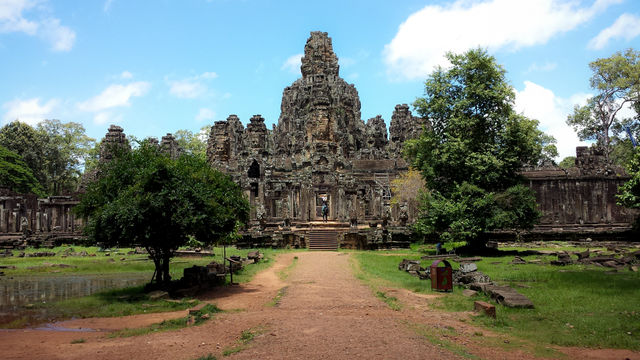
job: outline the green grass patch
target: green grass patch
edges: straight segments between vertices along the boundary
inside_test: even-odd
[[[549,261],[556,257],[534,255],[522,257],[527,261],[540,260],[540,264],[511,265],[514,256],[494,257],[485,257],[477,263],[479,270],[487,274],[497,283],[509,285],[532,300],[536,309],[514,309],[497,305],[497,319],[480,316],[473,319],[474,323],[502,333],[513,335],[542,346],[538,351],[545,352],[546,345],[616,348],[640,350],[640,273],[625,269],[611,273],[610,269],[593,266],[573,265],[562,267],[549,265]],[[414,250],[412,256],[407,256],[407,250],[401,250],[402,256],[392,256],[369,252],[355,252],[352,257],[357,259],[359,272],[355,275],[373,285],[399,287],[422,293],[431,293],[430,283],[398,270],[397,266],[403,258],[418,260],[422,254]],[[478,300],[490,301],[484,294],[469,298],[461,295],[461,288],[455,288],[453,292],[441,297],[436,301],[435,306],[450,311],[469,311],[473,309],[473,301]],[[422,267],[430,266],[430,260],[422,260]],[[458,264],[452,263],[456,269]]]
[[[155,269],[153,263],[146,254],[127,254],[134,249],[127,248],[112,249],[108,251],[100,251],[99,247],[60,246],[50,249],[38,249],[30,248],[23,250],[14,250],[12,257],[0,258],[0,265],[14,266],[15,269],[2,269],[6,276],[56,276],[94,274],[133,274],[146,275],[150,280]],[[170,263],[170,273],[173,279],[181,279],[184,269],[196,265],[205,265],[213,261],[220,263],[224,260],[222,247],[212,248],[213,256],[199,257],[173,257]],[[234,273],[234,282],[246,282],[258,271],[270,266],[275,257],[278,253],[301,251],[300,250],[258,249],[266,257],[257,264],[249,266],[237,277]],[[256,249],[238,249],[231,247],[227,247],[226,252],[227,257],[235,255],[246,257],[248,252]],[[22,251],[26,254],[40,252],[54,252],[56,256],[38,257],[17,257]],[[50,264],[61,264],[68,265],[68,267],[51,266]],[[69,254],[78,254],[86,252],[87,256],[74,256]]]
[[[387,304],[388,307],[395,311],[399,311],[401,309],[401,305],[398,303],[398,299],[394,297],[390,296],[389,296],[384,292],[380,291],[376,291],[376,297],[377,297]]]
[[[74,344],[79,344],[84,343],[87,341],[83,338],[78,338],[80,339],[74,339],[69,343]]]
[[[295,256],[292,261],[287,267],[282,270],[278,272],[278,277],[283,281],[287,279],[297,264],[298,260],[298,256]]]
[[[176,319],[166,320],[162,322],[145,327],[132,329],[125,329],[114,332],[108,336],[112,338],[119,337],[127,337],[145,335],[150,333],[177,330],[189,326],[197,326],[201,325],[210,319],[213,315],[222,311],[214,305],[210,304],[206,304],[203,308],[196,312],[185,317]]]
[[[228,356],[242,351],[246,349],[251,341],[257,336],[263,334],[267,329],[261,326],[259,327],[253,328],[242,331],[238,340],[236,346],[223,350],[223,356]]]
[[[217,358],[210,353],[211,354],[205,355],[207,356],[202,356],[195,359],[193,360],[217,360]]]
[[[273,299],[267,305],[267,306],[274,307],[279,305],[281,300],[284,296],[285,295],[288,288],[286,285],[285,287],[281,288]]]
[[[469,352],[464,346],[447,339],[447,337],[454,337],[457,333],[455,329],[451,327],[436,327],[429,325],[418,324],[407,322],[403,322],[405,326],[406,326],[411,330],[424,338],[434,345],[439,346],[456,355],[469,359],[481,359]]]

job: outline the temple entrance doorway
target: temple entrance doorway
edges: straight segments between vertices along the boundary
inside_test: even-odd
[[[329,209],[328,215],[328,219],[331,219],[332,215],[330,209],[331,208],[330,203],[330,195],[326,193],[316,193],[315,215],[315,220],[318,221],[322,221],[323,218],[322,213],[322,206],[325,201]]]

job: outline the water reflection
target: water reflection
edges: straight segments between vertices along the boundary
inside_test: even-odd
[[[146,274],[143,278],[140,274],[119,274],[109,276],[103,275],[64,276],[48,277],[26,277],[0,278],[0,312],[16,311],[20,306],[42,302],[49,302],[90,295],[101,291],[140,285],[149,281],[150,277]]]

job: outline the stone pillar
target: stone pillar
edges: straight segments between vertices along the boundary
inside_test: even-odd
[[[8,218],[9,210],[5,209],[1,209],[0,212],[0,233],[4,233],[8,232]]]
[[[10,214],[8,227],[9,227],[8,233],[9,232],[18,232],[19,226],[18,212],[11,212]]]
[[[37,211],[36,213],[35,211],[35,232],[40,232],[41,230],[41,212]]]

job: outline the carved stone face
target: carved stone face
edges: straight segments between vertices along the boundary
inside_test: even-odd
[[[229,139],[225,137],[220,136],[216,138],[215,149],[215,158],[221,161],[228,161],[230,156],[230,143]]]
[[[264,136],[260,133],[255,132],[250,135],[250,144],[251,148],[256,149],[260,149],[264,148],[265,143],[264,138]]]

